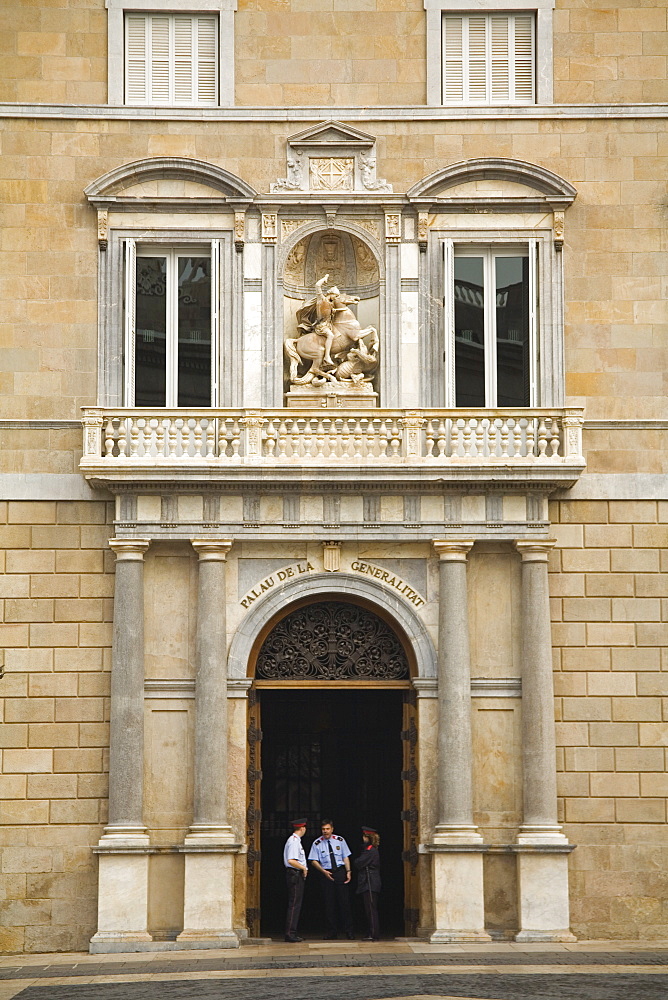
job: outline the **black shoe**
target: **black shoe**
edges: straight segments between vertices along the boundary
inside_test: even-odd
[[[285,936],[284,940],[287,942],[292,943],[296,943],[303,942],[305,938],[298,936],[289,937],[291,936]]]
[[[346,936],[348,940],[355,940],[355,936],[354,933],[350,932],[347,932]]]

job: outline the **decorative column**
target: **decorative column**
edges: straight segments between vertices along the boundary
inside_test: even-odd
[[[144,555],[150,543],[147,538],[111,539],[109,544],[116,556],[112,649],[109,776],[109,819],[96,851],[99,855],[98,929],[91,941],[90,952],[104,952],[140,950],[143,943],[152,941],[147,929],[148,905],[148,852],[149,840],[143,820],[144,718]]]
[[[233,878],[234,856],[239,850],[228,821],[228,752],[226,597],[226,558],[233,543],[229,540],[193,539],[192,544],[199,557],[198,580],[194,801],[193,821],[182,849],[185,855],[184,928],[177,940],[194,947],[238,947],[239,939],[233,928]]]
[[[432,942],[491,940],[484,927],[483,864],[483,841],[473,821],[472,753],[469,634],[466,563],[473,541],[434,540],[433,545],[440,559],[439,628],[439,654],[438,803],[438,818],[431,847],[434,857],[435,930],[431,937]]]
[[[561,831],[557,815],[556,752],[551,630],[548,581],[548,558],[555,541],[546,540],[538,542],[520,541],[514,543],[522,558],[521,602],[523,822],[517,837],[519,913],[520,930],[517,941],[575,941],[569,929],[568,854],[572,848]]]

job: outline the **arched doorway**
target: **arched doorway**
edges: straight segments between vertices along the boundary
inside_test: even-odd
[[[375,608],[340,594],[299,601],[272,618],[257,639],[252,660],[254,678],[250,701],[249,744],[249,923],[253,934],[278,935],[282,933],[285,893],[281,854],[291,819],[298,814],[307,816],[306,851],[319,832],[322,817],[332,817],[337,831],[347,839],[354,856],[359,852],[361,822],[372,824],[382,832],[383,898],[383,934],[389,936],[414,934],[418,916],[416,901],[417,843],[417,735],[414,692],[411,683],[412,652],[400,628]],[[320,937],[324,928],[316,876],[307,883],[301,929],[307,936]]]

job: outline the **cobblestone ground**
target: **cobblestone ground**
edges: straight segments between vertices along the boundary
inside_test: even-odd
[[[519,950],[511,944],[488,950],[432,949],[425,945],[406,946],[388,942],[365,952],[360,945],[323,954],[305,944],[298,953],[277,945],[241,948],[237,953],[198,953],[194,955],[56,956],[0,960],[0,1000],[196,1000],[377,1000],[607,1000],[665,1000],[668,996],[668,948],[585,950],[582,945],[546,950]]]

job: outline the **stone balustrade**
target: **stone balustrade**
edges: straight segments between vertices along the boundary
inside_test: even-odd
[[[338,469],[349,467],[447,469],[464,471],[503,469],[540,470],[561,480],[577,478],[584,465],[582,454],[582,409],[500,409],[478,410],[451,409],[389,410],[236,410],[211,408],[207,410],[116,408],[84,408],[84,452],[80,469],[91,478],[121,472],[153,470],[196,473],[206,467],[229,470],[252,467],[277,470],[295,467]]]

